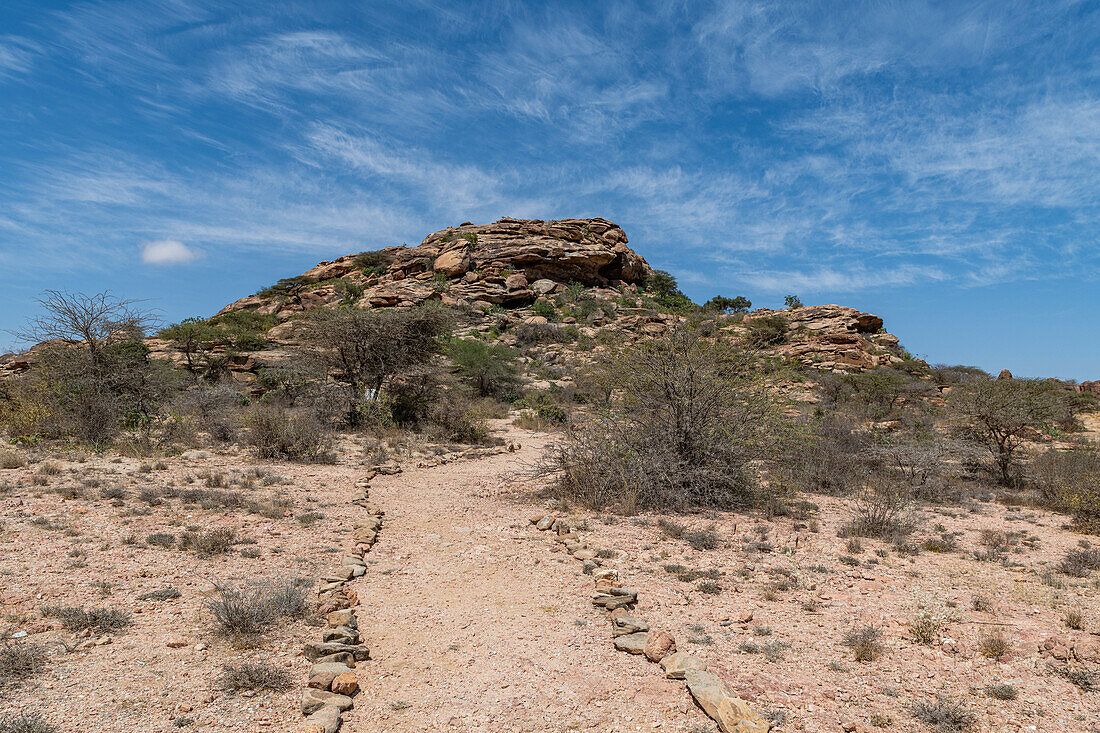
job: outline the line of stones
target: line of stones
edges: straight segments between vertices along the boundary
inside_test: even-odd
[[[369,482],[378,473],[373,471],[357,480],[352,502],[365,510],[365,517],[356,521],[352,536],[353,548],[341,561],[341,565],[322,576],[318,594],[318,614],[325,618],[326,625],[322,632],[322,641],[306,643],[302,653],[312,664],[308,676],[308,685],[303,695],[301,710],[306,719],[299,729],[300,733],[336,733],[342,725],[342,713],[353,706],[353,697],[359,690],[358,679],[354,671],[356,664],[370,659],[369,648],[361,642],[355,608],[358,604],[358,595],[347,583],[365,574],[367,567],[364,558],[375,543],[382,526],[383,511],[369,503]]]
[[[537,530],[552,532],[570,555],[583,562],[583,571],[593,577],[595,585],[592,602],[605,610],[610,623],[615,648],[626,653],[645,656],[649,661],[659,664],[668,679],[683,680],[693,699],[706,714],[715,721],[722,733],[767,733],[772,725],[753,711],[747,702],[737,696],[719,676],[707,670],[705,662],[686,652],[677,651],[674,636],[668,632],[652,628],[647,621],[633,613],[638,597],[637,591],[620,585],[618,569],[602,567],[597,551],[575,533],[566,520],[549,515],[531,517],[531,522]]]

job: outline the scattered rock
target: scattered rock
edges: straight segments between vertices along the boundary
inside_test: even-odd
[[[301,706],[302,714],[308,716],[326,706],[335,707],[339,712],[353,707],[353,701],[351,697],[313,688],[307,688],[304,692]]]
[[[687,652],[675,652],[668,655],[661,660],[660,664],[668,679],[685,679],[685,675],[688,670],[705,671],[707,666],[702,660]]]

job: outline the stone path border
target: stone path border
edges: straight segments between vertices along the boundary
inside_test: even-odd
[[[297,729],[301,733],[336,733],[342,725],[342,713],[353,706],[353,697],[360,690],[355,670],[356,664],[370,659],[368,647],[361,642],[356,614],[353,609],[358,605],[358,595],[346,584],[365,574],[367,567],[364,557],[374,545],[381,530],[384,512],[369,502],[369,484],[378,471],[372,471],[357,480],[352,502],[365,510],[365,517],[355,522],[352,535],[353,547],[338,566],[322,576],[318,594],[318,614],[325,617],[326,623],[320,642],[308,642],[303,649],[303,656],[313,664],[309,670],[307,687],[303,694],[301,710],[307,720]]]
[[[580,539],[566,520],[552,515],[538,515],[529,520],[538,531],[552,532],[570,555],[583,562],[583,571],[594,578],[593,604],[604,609],[610,623],[614,648],[627,653],[643,656],[651,662],[659,664],[667,678],[684,681],[689,693],[702,710],[715,721],[722,733],[768,733],[772,725],[753,711],[747,702],[736,696],[719,676],[707,670],[705,662],[686,652],[677,651],[674,637],[670,633],[651,627],[648,621],[632,613],[638,598],[638,591],[621,585],[618,569],[602,567],[598,551]]]

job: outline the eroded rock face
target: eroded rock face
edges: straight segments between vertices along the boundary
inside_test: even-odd
[[[746,325],[757,319],[769,317],[780,317],[788,323],[787,342],[774,348],[776,353],[824,370],[847,371],[862,371],[901,362],[899,341],[896,337],[883,331],[883,318],[848,307],[836,305],[819,305],[777,311],[760,308],[745,317]]]
[[[451,227],[428,235],[419,246],[389,248],[384,251],[391,262],[378,273],[358,267],[354,254],[319,264],[299,278],[309,286],[287,294],[256,294],[239,300],[220,311],[249,310],[285,318],[301,311],[348,302],[347,282],[363,293],[351,297],[355,305],[379,307],[416,305],[430,299],[442,299],[453,303],[481,301],[498,305],[518,305],[533,301],[559,284],[575,282],[590,286],[608,286],[644,283],[652,270],[645,260],[627,246],[627,237],[619,226],[602,218],[550,221],[505,218],[491,224]],[[527,283],[539,283],[538,289],[530,289]]]

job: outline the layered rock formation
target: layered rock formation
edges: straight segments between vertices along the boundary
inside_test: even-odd
[[[818,305],[778,311],[760,309],[746,316],[746,324],[756,319],[779,316],[788,323],[788,341],[772,348],[779,355],[796,359],[808,365],[825,370],[858,371],[885,366],[903,361],[898,337],[884,331],[882,318],[853,308],[836,305]]]
[[[507,219],[484,225],[465,224],[429,234],[417,248],[394,247],[374,253],[372,261],[385,262],[383,266],[363,267],[364,257],[349,255],[319,265],[296,279],[302,283],[288,292],[260,293],[239,300],[220,311],[251,310],[284,318],[311,308],[349,303],[362,307],[413,306],[435,298],[449,304],[465,303],[513,307],[527,304],[554,290],[559,284],[575,282],[588,286],[617,287],[644,283],[652,270],[645,260],[627,247],[627,237],[620,227],[601,218],[548,221]]]

